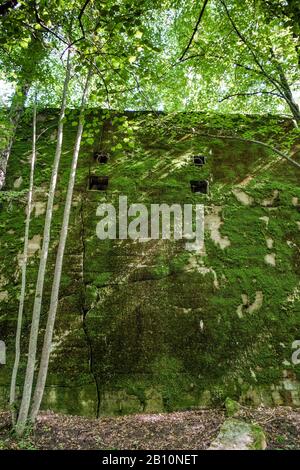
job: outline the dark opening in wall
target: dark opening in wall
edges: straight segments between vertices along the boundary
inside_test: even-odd
[[[94,155],[94,160],[98,162],[96,163],[102,164],[106,164],[108,161],[108,155],[106,153],[102,152],[95,152]]]
[[[209,184],[207,180],[192,180],[191,182],[190,180],[191,187],[191,191],[194,193],[208,194],[209,186]]]
[[[103,191],[107,190],[109,178],[108,176],[102,176],[90,175],[89,178],[89,190],[92,190]]]
[[[193,157],[194,163],[194,165],[199,166],[203,166],[206,162],[206,156],[202,155],[198,155]]]

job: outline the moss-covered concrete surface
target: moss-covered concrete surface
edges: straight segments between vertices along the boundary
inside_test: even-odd
[[[89,113],[80,157],[63,271],[52,356],[43,407],[61,412],[91,416],[190,409],[201,405],[216,406],[229,397],[245,404],[300,405],[300,367],[292,364],[292,343],[300,337],[300,212],[299,171],[261,146],[244,142],[202,136],[198,133],[222,134],[233,130],[241,136],[266,140],[272,136],[278,143],[294,139],[297,134],[291,121],[272,117],[227,117],[198,114],[169,116],[129,113],[125,116],[109,116],[97,110]],[[0,266],[0,338],[7,343],[7,364],[0,369],[0,406],[7,406],[10,375],[14,357],[14,336],[17,315],[31,144],[31,122],[24,117],[10,159],[5,190],[1,192],[0,225],[1,229]],[[126,195],[129,203],[201,203],[205,205],[205,249],[198,253],[186,251],[184,241],[155,240],[144,242],[125,240],[99,240],[96,235],[97,216],[96,210],[100,202],[111,202],[117,205],[119,195]],[[40,113],[38,120],[38,156],[35,179],[34,206],[30,230],[30,254],[23,334],[23,358],[19,381],[24,373],[28,338],[49,181],[56,142],[57,111],[49,110]],[[76,129],[76,112],[69,112],[65,128],[65,137],[51,232],[52,239],[43,304],[41,340],[49,301],[53,270]],[[107,192],[87,190],[89,174],[110,177]],[[209,180],[209,195],[191,193],[190,180]],[[98,164],[93,157],[94,150],[106,151],[110,156],[107,164]],[[192,156],[203,153],[207,156],[207,162],[202,168],[192,164]]]

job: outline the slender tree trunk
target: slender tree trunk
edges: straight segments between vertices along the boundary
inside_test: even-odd
[[[282,68],[281,69],[280,74],[280,78],[282,85],[283,93],[285,97],[285,99],[292,113],[294,118],[299,125],[300,121],[300,110],[299,106],[294,99],[293,95],[288,82]]]
[[[274,61],[274,63],[278,71],[279,77],[279,84],[280,92],[281,96],[285,101],[289,108],[298,126],[300,122],[300,109],[298,105],[295,100],[287,78],[285,72],[281,63],[277,58],[275,53],[273,49],[271,49],[271,55]]]
[[[43,346],[37,382],[34,395],[30,418],[33,423],[39,411],[44,391],[47,375],[54,327],[58,304],[58,300],[60,285],[63,261],[68,229],[72,200],[76,174],[77,165],[80,148],[84,122],[84,112],[88,94],[89,84],[92,73],[90,69],[87,76],[82,98],[79,122],[75,144],[67,192],[62,225],[57,254],[51,295],[50,306],[45,333]]]
[[[68,50],[67,65],[66,73],[63,90],[62,102],[59,120],[56,151],[54,161],[49,191],[43,237],[43,242],[38,273],[32,317],[27,364],[22,399],[16,429],[18,434],[22,434],[27,423],[33,384],[36,358],[38,334],[42,300],[43,290],[50,238],[51,224],[55,192],[59,166],[62,150],[63,135],[64,119],[66,107],[68,86],[69,86],[71,65],[70,56],[70,50]]]
[[[18,86],[14,95],[11,106],[9,114],[9,118],[10,126],[8,139],[6,143],[5,148],[0,151],[0,190],[2,189],[5,183],[6,172],[7,166],[11,151],[17,127],[21,117],[23,113],[25,103],[30,86],[29,82]]]
[[[0,190],[4,187],[6,176],[7,166],[17,129],[24,110],[24,108],[28,93],[37,72],[37,66],[40,61],[46,54],[46,50],[43,44],[41,35],[37,32],[32,35],[28,48],[24,51],[23,64],[20,69],[19,76],[19,80],[13,97],[8,115],[9,123],[9,133],[4,146],[0,151]]]
[[[32,152],[29,187],[27,207],[27,214],[25,228],[24,244],[23,257],[22,272],[21,291],[20,295],[18,317],[15,344],[15,359],[12,374],[10,392],[10,405],[12,412],[12,424],[15,425],[16,419],[15,396],[16,398],[16,381],[19,367],[21,346],[20,347],[24,304],[26,284],[26,276],[28,253],[29,230],[32,207],[33,186],[34,178],[34,173],[36,157],[36,96],[35,98],[33,113],[33,129]]]

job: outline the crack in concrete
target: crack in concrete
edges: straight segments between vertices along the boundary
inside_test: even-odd
[[[93,354],[92,342],[87,327],[86,320],[89,310],[85,306],[84,300],[81,303],[82,319],[82,323],[83,329],[88,346],[89,350],[89,364],[90,372],[94,380],[96,388],[97,398],[96,417],[99,418],[100,406],[100,397],[101,399],[100,388],[98,382],[97,377],[93,369],[93,365],[94,361]],[[85,233],[84,228],[83,205],[83,198],[81,195],[80,200],[80,218],[81,226],[80,235],[82,246],[82,282],[84,294],[84,299],[86,298],[86,284],[84,274],[85,252],[86,254],[85,245]]]

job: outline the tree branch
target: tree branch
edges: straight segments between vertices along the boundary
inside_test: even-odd
[[[236,25],[232,17],[224,0],[219,0],[220,2],[223,6],[225,10],[227,16],[233,28],[237,35],[240,39],[243,42],[250,52],[254,60],[254,61],[259,68],[261,72],[274,86],[281,94],[282,89],[281,91],[280,83],[268,74],[257,57],[257,56],[253,49],[251,45],[239,30]]]
[[[71,43],[65,39],[60,35],[46,26],[43,21],[39,16],[38,9],[36,2],[36,0],[34,0],[34,9],[36,20],[44,30],[55,36],[57,39],[67,46],[64,51],[62,55],[67,51],[72,48],[72,46],[75,53],[79,54],[79,56],[84,58],[84,59],[89,66],[94,68],[102,81],[105,89],[107,103],[110,108],[110,91],[108,87],[107,82],[102,72],[92,59],[91,60],[84,54],[78,49],[73,47],[77,42],[83,38],[80,38]],[[81,19],[85,9],[90,1],[91,0],[86,0],[82,8],[80,13],[82,12],[80,19]],[[137,84],[138,91],[142,97],[143,96],[136,78],[133,74],[134,79]],[[113,68],[103,53],[101,54],[104,59],[109,65],[111,69]],[[118,70],[114,72],[122,78],[122,77]],[[152,111],[155,112],[155,110]]]
[[[241,93],[243,92],[231,94],[227,95],[218,101],[220,102],[219,103],[225,102],[224,101],[235,97],[244,96],[249,96],[262,95],[262,94],[275,96],[281,99],[283,98],[281,95],[272,91],[260,91],[256,92],[247,92]]]
[[[69,46],[69,42],[64,39],[61,35],[57,34],[57,33],[46,26],[43,21],[39,16],[37,5],[35,0],[33,5],[35,16],[37,23],[46,31],[53,35],[60,41]]]
[[[84,14],[86,8],[90,2],[92,0],[85,0],[85,1],[82,7],[78,16],[78,19],[81,31],[82,31],[82,36],[85,37],[85,31],[82,22],[82,17]]]
[[[284,153],[272,146],[263,142],[255,140],[242,138],[237,136],[216,135],[212,134],[202,133],[197,132],[197,135],[205,137],[214,138],[218,138],[227,140],[236,140],[242,142],[250,143],[262,146],[270,150],[282,158],[286,159],[290,163],[298,168],[300,168],[300,163],[297,162]]]
[[[82,17],[84,13],[86,8],[90,2],[92,0],[85,0],[85,1],[82,7],[78,16],[78,19],[82,35],[80,38],[76,39],[66,48],[62,54],[63,56],[64,54],[68,48],[70,48],[82,40],[86,38],[85,34],[86,34],[84,29],[82,21]]]
[[[192,59],[197,58],[201,58],[216,59],[224,60],[224,57],[215,54],[213,55],[207,56],[204,51],[204,53],[191,55],[183,59],[179,63],[179,61],[174,63],[173,66],[177,66],[179,64]],[[253,73],[265,76],[265,75],[262,71],[243,64],[237,62],[233,62],[233,63],[236,67],[243,68],[248,71],[253,72]]]
[[[272,47],[271,51],[271,55],[274,61],[279,74],[281,86],[285,98],[291,109],[296,120],[299,121],[300,119],[300,111],[299,106],[295,100],[294,99],[293,94],[291,90],[290,85],[288,81],[283,68],[280,62],[277,58],[273,49]]]
[[[180,61],[182,61],[185,55],[189,49],[192,43],[197,32],[198,28],[200,24],[205,11],[207,5],[209,1],[210,0],[205,0],[203,6],[201,10],[197,21],[195,26],[191,37],[188,44],[182,54],[179,60]]]

